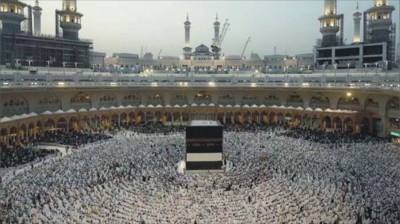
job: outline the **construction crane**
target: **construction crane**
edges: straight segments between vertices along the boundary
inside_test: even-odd
[[[144,53],[146,53],[147,47],[147,45],[143,50],[143,45],[141,48],[141,53],[140,58],[143,58]]]
[[[249,42],[250,42],[251,38],[252,37],[248,37],[247,41],[246,42],[242,51],[241,56],[243,59],[244,54]]]
[[[161,48],[158,54],[158,58],[159,60],[162,52],[162,49]]]
[[[215,59],[219,59],[220,55],[221,47],[223,41],[229,28],[230,24],[228,21],[228,19],[226,19],[224,24],[223,25],[221,33],[218,39],[218,40],[213,39],[213,44],[211,46],[212,52],[214,53],[215,57]]]

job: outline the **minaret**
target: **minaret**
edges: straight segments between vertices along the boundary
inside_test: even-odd
[[[324,15],[319,18],[320,24],[321,24],[320,29],[320,31],[322,35],[322,45],[320,46],[325,47],[336,46],[339,44],[337,36],[337,32],[338,32],[340,28],[340,24],[341,20],[344,17],[341,15],[337,15],[337,1],[335,0],[325,0],[324,3]]]
[[[353,41],[354,43],[358,43],[361,42],[360,29],[361,31],[361,19],[362,13],[359,12],[359,5],[357,1],[357,5],[356,9],[357,11],[353,14],[354,24],[354,34]]]
[[[81,17],[84,15],[78,12],[77,11],[77,7],[76,0],[63,0],[63,6],[61,11],[56,11],[58,14],[60,18],[60,26],[63,30],[63,38],[68,39],[78,40],[79,38],[79,31],[81,28]]]
[[[392,24],[392,12],[396,9],[392,6],[388,6],[388,0],[374,0],[374,6],[366,11],[369,19],[368,28],[370,31],[370,35],[369,42],[374,43],[385,42],[389,42],[389,36]]]
[[[0,19],[2,22],[2,32],[5,33],[21,33],[21,22],[26,19],[24,15],[24,9],[27,5],[17,0],[10,0],[6,1],[1,1],[1,6]]]
[[[187,13],[187,17],[185,23],[184,21],[185,35],[185,45],[183,49],[184,53],[185,60],[186,59],[190,59],[191,53],[192,47],[191,49],[190,38],[190,34],[191,22],[189,21],[189,17]]]
[[[31,9],[33,9],[34,21],[34,35],[40,35],[41,33],[41,15],[42,9],[39,5],[39,4],[38,0],[35,1],[35,6]]]
[[[214,23],[214,43],[219,43],[219,38],[220,22],[218,20],[218,13],[216,16],[216,21]]]

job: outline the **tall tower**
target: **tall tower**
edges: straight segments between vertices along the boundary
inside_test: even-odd
[[[218,20],[218,13],[216,16],[216,21],[214,23],[214,43],[218,43],[220,41],[219,38],[220,22]]]
[[[390,33],[392,26],[392,12],[396,9],[392,6],[388,6],[388,0],[374,0],[374,6],[366,11],[368,19],[369,38],[368,42],[373,43],[386,42],[390,42]]]
[[[320,25],[321,23],[320,30],[320,31],[322,35],[322,42],[321,46],[324,47],[336,46],[340,44],[341,44],[343,38],[338,39],[336,35],[343,26],[343,15],[337,15],[337,1],[335,0],[325,0],[324,3],[324,15],[320,17],[319,16]],[[341,37],[343,34],[341,30],[341,32]]]
[[[63,0],[63,6],[61,11],[56,10],[56,16],[58,15],[60,18],[60,27],[62,28],[63,32],[63,38],[68,39],[78,40],[79,38],[79,31],[81,28],[81,17],[84,15],[78,12],[77,11],[77,7],[76,0]]]
[[[2,22],[2,32],[5,33],[20,33],[21,31],[21,22],[26,19],[24,15],[24,9],[27,5],[17,0],[8,0],[6,1],[1,1],[0,8],[0,19]]]
[[[359,6],[357,1],[357,5],[356,9],[357,11],[353,14],[354,24],[354,34],[353,41],[354,43],[358,43],[361,42],[361,37],[360,33],[361,29],[361,21],[362,13],[359,12]]]
[[[184,21],[185,35],[185,45],[183,49],[184,53],[184,58],[186,59],[190,59],[191,53],[192,47],[191,49],[190,38],[190,34],[191,22],[189,21],[189,17],[187,13],[187,17],[185,23]]]
[[[39,4],[38,0],[35,1],[35,6],[31,9],[33,9],[34,21],[34,35],[40,35],[41,33],[41,19],[42,9],[39,5]]]

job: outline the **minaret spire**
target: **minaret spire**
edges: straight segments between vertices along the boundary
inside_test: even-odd
[[[220,22],[218,20],[218,12],[216,15],[216,20],[213,25],[214,25],[214,44],[218,44],[220,40],[219,39],[220,33],[219,35],[220,27]]]
[[[35,6],[31,9],[33,9],[34,23],[34,35],[40,35],[41,33],[41,15],[42,9],[39,5],[39,1],[37,0],[35,2]]]
[[[189,59],[191,55],[191,50],[192,50],[190,42],[190,34],[191,22],[189,20],[189,16],[187,12],[187,14],[186,21],[184,22],[185,36],[185,45],[183,49],[183,51],[185,59]]]
[[[81,19],[84,15],[77,11],[77,0],[63,0],[62,3],[62,10],[57,10],[56,12],[56,16],[59,16],[60,22],[60,26],[63,30],[63,38],[67,39],[78,40],[79,40],[79,31],[81,28]]]
[[[353,15],[354,23],[354,32],[353,41],[354,43],[358,43],[361,42],[360,27],[361,29],[361,21],[362,13],[359,12],[359,5],[357,1],[357,3],[356,11]]]
[[[343,23],[343,15],[338,15],[337,12],[337,0],[324,0],[324,15],[318,18],[321,24],[321,26],[320,31],[322,35],[322,47],[327,47],[336,46],[342,44],[342,28],[341,24]],[[337,34],[340,30],[340,36],[338,39]]]

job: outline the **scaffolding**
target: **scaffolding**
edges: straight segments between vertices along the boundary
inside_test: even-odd
[[[363,13],[363,42],[368,43],[370,42],[371,38],[371,31],[369,27],[369,22],[370,20],[368,16],[368,13],[364,12]]]
[[[388,50],[389,50],[388,54],[390,57],[391,58],[387,58],[392,62],[396,62],[396,33],[397,31],[396,24],[394,23],[390,26],[389,31],[389,37]]]
[[[27,27],[27,34],[29,35],[33,35],[32,20],[32,8],[29,4],[28,9],[28,15],[27,19],[28,17],[27,22],[28,22]]]
[[[55,34],[56,38],[57,38],[61,37],[60,28],[60,19],[59,10],[56,10],[55,13]]]
[[[340,26],[339,41],[339,45],[342,46],[344,45],[344,14],[341,14],[339,15],[340,19]]]

